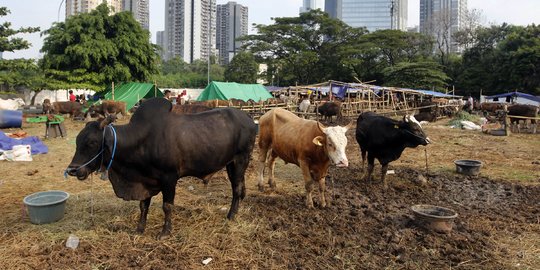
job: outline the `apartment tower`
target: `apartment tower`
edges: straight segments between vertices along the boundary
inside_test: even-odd
[[[236,41],[237,38],[244,36],[248,34],[248,8],[234,2],[229,2],[225,4],[217,6],[217,27],[216,43],[219,54],[219,60],[220,64],[227,65],[239,51],[242,44],[240,41]]]
[[[191,63],[195,60],[200,59],[208,59],[210,55],[215,54],[216,26],[216,0],[165,0],[165,33],[164,37],[166,50],[165,59],[166,60],[176,57],[180,57],[186,62]]]

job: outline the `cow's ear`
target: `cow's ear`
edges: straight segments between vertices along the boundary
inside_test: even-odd
[[[106,126],[114,122],[116,118],[114,115],[109,114],[107,117],[100,122],[100,128],[102,129]]]
[[[323,143],[324,138],[322,136],[318,136],[314,138],[312,142],[316,145],[319,146],[323,146],[322,141]]]

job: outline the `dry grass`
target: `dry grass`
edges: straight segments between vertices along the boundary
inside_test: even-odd
[[[352,206],[338,206],[328,209],[307,210],[303,208],[304,189],[299,169],[293,165],[285,165],[278,160],[276,176],[278,188],[276,192],[259,193],[256,189],[256,164],[252,161],[247,177],[247,197],[242,203],[236,221],[225,220],[231,197],[230,187],[223,172],[214,177],[207,187],[198,179],[186,178],[179,182],[175,201],[172,238],[159,242],[154,237],[160,232],[163,220],[160,195],[155,197],[150,208],[147,229],[143,235],[136,235],[134,231],[139,212],[137,201],[126,202],[115,196],[109,183],[101,180],[96,176],[86,181],[63,178],[63,171],[70,161],[75,149],[75,137],[85,124],[67,121],[68,137],[45,140],[50,154],[34,156],[33,162],[2,162],[0,177],[0,216],[0,269],[199,269],[229,269],[326,268],[330,269],[359,268],[371,269],[380,267],[424,269],[434,262],[413,260],[401,263],[396,256],[381,259],[380,243],[351,242],[346,239],[360,237],[355,234],[341,235],[339,220],[356,208]],[[495,137],[475,132],[450,129],[441,123],[429,125],[426,130],[435,143],[428,148],[430,174],[450,174],[455,170],[453,159],[478,159],[483,161],[482,176],[513,182],[517,185],[537,185],[540,181],[540,165],[532,163],[540,161],[540,141],[538,135],[526,135],[514,134],[508,137]],[[514,228],[512,224],[499,224],[488,219],[469,223],[468,230],[494,231],[485,239],[489,246],[501,249],[485,254],[496,254],[507,261],[496,265],[514,266],[519,269],[533,269],[540,264],[540,220],[535,223],[524,221]],[[65,216],[61,221],[52,224],[34,225],[29,222],[22,200],[29,193],[58,188],[70,193]],[[391,169],[404,167],[425,171],[424,147],[406,150],[401,159],[391,164]],[[357,181],[361,175],[352,169],[360,166],[357,142],[350,141],[348,152],[351,163],[350,179],[334,179],[336,188],[329,182],[330,195],[335,190],[343,190],[340,182]],[[65,241],[71,233],[81,238],[80,246],[74,251],[65,247]],[[39,124],[28,124],[23,127],[28,134],[43,136],[45,127]],[[482,259],[464,261],[454,267],[460,269],[482,268]],[[436,248],[410,247],[417,249],[420,254],[441,254],[442,250]],[[368,228],[348,228],[349,232],[366,233],[370,226],[362,224]],[[360,199],[368,195],[362,191],[346,190]],[[394,174],[388,179],[403,186],[398,176]],[[201,261],[209,256],[214,259],[206,267]],[[315,226],[319,222],[337,226],[322,228]],[[335,200],[341,203],[346,199],[338,194]],[[414,234],[408,227],[405,232]],[[530,215],[539,215],[537,210]],[[380,235],[380,241],[387,237]]]

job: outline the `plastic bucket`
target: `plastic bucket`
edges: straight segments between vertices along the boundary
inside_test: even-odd
[[[42,224],[51,223],[59,220],[63,218],[65,210],[65,203],[69,196],[68,192],[61,191],[57,191],[53,190],[51,191],[46,191],[34,193],[25,197],[23,201],[27,207],[29,216],[31,222],[35,224]]]
[[[6,110],[0,110],[0,128],[20,128],[22,125],[22,115],[23,115],[22,111]]]

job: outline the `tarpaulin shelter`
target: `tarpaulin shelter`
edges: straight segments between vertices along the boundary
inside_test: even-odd
[[[120,85],[114,89],[114,101],[122,101],[126,102],[126,109],[128,110],[132,108],[139,100],[145,98],[145,99],[155,97],[163,97],[164,95],[154,84],[148,83],[143,83],[132,82],[126,83]],[[106,92],[104,96],[105,100],[113,100],[112,89],[113,88],[109,87]]]
[[[529,100],[535,102],[540,103],[540,97],[534,96],[529,94],[518,92],[509,92],[511,93],[507,93],[490,96],[484,97],[487,99],[511,98],[520,98]]]
[[[200,95],[197,99],[198,101],[215,100],[215,99],[222,100],[228,100],[232,98],[239,99],[244,101],[248,101],[250,99],[256,101],[264,101],[268,99],[273,97],[262,85],[258,84],[244,84],[225,82],[217,82],[215,81],[210,83]]]

